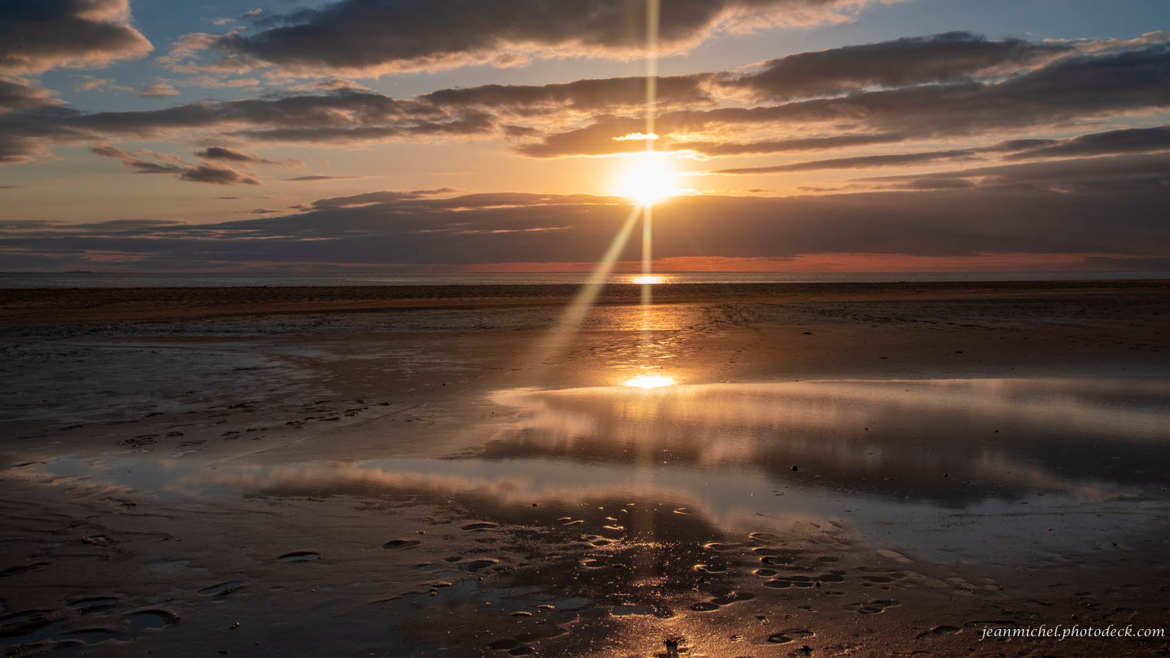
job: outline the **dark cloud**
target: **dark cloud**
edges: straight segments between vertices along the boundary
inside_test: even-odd
[[[1161,43],[1114,47],[1089,54],[1067,53],[1059,46],[1037,45],[1033,48],[1016,41],[986,41],[963,34],[882,43],[861,47],[899,53],[917,48],[958,49],[936,69],[920,63],[921,71],[973,70],[996,70],[997,77],[858,91],[844,96],[751,106],[693,107],[726,101],[711,80],[730,74],[701,74],[663,78],[659,86],[668,108],[658,116],[655,129],[659,150],[688,150],[714,156],[829,149],[1029,129],[1055,130],[1075,121],[1170,107],[1170,46]],[[642,150],[644,141],[628,138],[647,129],[640,112],[644,79],[632,77],[543,85],[495,85],[437,91],[415,98],[397,99],[374,92],[347,88],[323,94],[298,93],[266,98],[184,104],[158,110],[86,113],[52,106],[29,107],[29,91],[10,86],[0,89],[12,99],[13,110],[0,115],[0,162],[20,162],[36,157],[53,145],[202,132],[206,144],[224,138],[311,144],[359,144],[387,140],[428,141],[505,136],[518,141],[512,148],[531,157],[602,155]],[[1003,152],[1054,146],[1056,142],[1030,139]],[[1060,51],[1064,55],[1045,64],[1042,54]],[[870,75],[864,63],[858,80]],[[1025,66],[1013,74],[1010,66]]]
[[[117,147],[106,145],[90,147],[90,153],[104,157],[120,160],[123,164],[141,174],[181,174],[185,168],[175,162],[163,163],[156,160],[145,159]]]
[[[382,191],[349,196],[325,198],[314,201],[311,205],[316,208],[338,208],[364,206],[374,204],[387,204],[405,201],[411,201],[455,192],[452,188],[443,188],[407,191]]]
[[[0,77],[0,113],[58,104],[60,101],[56,99],[51,91],[30,85],[18,78],[6,78]]]
[[[747,74],[722,76],[719,84],[744,90],[761,99],[780,100],[841,94],[874,87],[901,87],[926,83],[953,82],[1008,66],[1011,73],[1024,65],[1032,64],[1074,50],[1070,44],[1035,44],[1019,40],[989,41],[982,37],[965,32],[953,32],[926,37],[906,38],[891,41],[797,54],[766,62],[757,70]]]
[[[351,177],[345,177],[322,175],[307,175],[303,176],[294,177],[282,179],[282,180],[293,182],[310,182],[332,180],[338,180],[350,178]]]
[[[1163,194],[1170,192],[1170,154],[1117,155],[978,167],[914,176],[894,176],[873,178],[867,180],[889,182],[920,181],[969,181],[984,187],[1002,187],[1070,190],[1088,188],[1099,188],[1113,193],[1120,201],[1134,187],[1161,190]]]
[[[767,140],[751,142],[671,141],[665,146],[675,150],[692,150],[709,156],[725,156],[796,151],[822,150],[898,142],[906,139],[903,135],[895,133],[881,133],[877,134],[854,134]]]
[[[832,169],[914,165],[942,161],[969,160],[988,153],[1005,153],[1006,160],[1019,160],[1079,156],[1086,156],[1170,150],[1170,125],[1148,128],[1128,129],[1089,134],[1065,140],[1031,139],[1010,140],[986,147],[899,154],[873,155],[800,162],[766,166],[733,168],[716,170],[715,174],[757,174]],[[776,148],[771,150],[793,150]]]
[[[718,174],[756,174],[805,171],[827,169],[841,169],[913,165],[943,161],[952,161],[976,157],[976,151],[969,149],[900,154],[878,155],[840,158],[757,167],[723,169],[712,172]]]
[[[260,181],[253,176],[240,172],[228,167],[204,163],[199,165],[187,168],[179,175],[179,179],[195,182],[208,183],[226,185],[236,184],[259,185]]]
[[[668,140],[672,133],[715,130],[732,131],[740,138],[745,127],[788,128],[823,124],[839,131],[890,133],[908,138],[974,134],[982,131],[1052,126],[1075,120],[1120,112],[1170,107],[1170,46],[1158,45],[1135,50],[1064,58],[1043,67],[997,81],[945,83],[855,93],[847,96],[790,102],[778,105],[671,111],[658,116],[655,131]],[[542,140],[518,145],[516,149],[523,154],[540,157],[605,154],[627,151],[629,147],[614,139],[639,129],[637,118],[606,118],[585,127],[547,135]]]
[[[300,10],[284,16],[265,16],[266,30],[220,36],[211,44],[236,65],[242,63],[275,65],[298,72],[315,71],[359,72],[366,75],[477,64],[514,65],[531,57],[556,56],[629,57],[639,55],[645,46],[646,4],[645,0],[577,0],[570,2],[548,2],[544,0],[430,0],[343,0],[314,9]],[[718,30],[750,23],[796,24],[826,20],[865,5],[867,0],[671,0],[660,5],[659,49],[672,53],[693,47]]]
[[[668,200],[656,210],[655,256],[666,258],[698,256],[790,258],[804,254],[873,253],[947,257],[997,253],[1072,253],[1148,258],[1169,256],[1170,231],[1161,212],[1166,189],[1134,188],[1119,195],[1107,189],[1088,187],[1066,191],[1011,187],[947,189],[926,182],[928,190],[779,198],[698,196]],[[104,250],[137,254],[140,268],[186,268],[313,263],[344,265],[452,265],[533,261],[534,254],[546,262],[592,262],[603,253],[630,210],[624,201],[607,197],[507,194],[436,198],[425,192],[379,192],[333,200],[320,200],[304,213],[214,224],[161,224],[88,226],[40,225],[0,233],[0,266],[11,248],[29,253]],[[637,260],[639,246],[631,243],[621,260]]]
[[[196,156],[206,160],[220,160],[244,163],[269,164],[280,164],[274,161],[266,159],[254,154],[219,146],[211,146],[199,151],[194,152]]]
[[[588,79],[565,83],[541,85],[488,85],[466,88],[444,89],[421,96],[419,100],[445,107],[477,107],[491,109],[525,110],[530,111],[547,108],[597,112],[623,107],[643,107],[646,101],[646,77],[625,77],[621,78]],[[706,104],[714,101],[704,86],[713,77],[710,73],[679,76],[666,76],[656,79],[656,103],[665,106]]]
[[[1159,126],[1148,128],[1124,129],[1085,135],[1062,141],[1048,140],[1034,145],[1026,150],[1009,155],[1007,159],[1016,159],[1081,156],[1128,152],[1138,152],[1170,149],[1170,126]]]
[[[189,165],[178,160],[157,154],[151,154],[147,157],[141,157],[119,148],[107,145],[102,145],[89,148],[96,155],[116,159],[139,174],[172,174],[183,180],[194,182],[221,184],[238,184],[259,185],[260,181],[249,174],[224,166],[204,162],[197,165]]]
[[[0,7],[0,70],[35,73],[58,67],[95,67],[117,60],[141,57],[153,50],[150,42],[128,23],[130,15],[129,0],[6,0]]]
[[[327,94],[305,94],[271,98],[185,104],[159,110],[86,113],[64,108],[42,108],[0,115],[0,162],[15,162],[30,159],[43,151],[48,144],[80,142],[117,137],[156,137],[168,131],[226,131],[260,141],[285,141],[311,143],[358,142],[392,139],[426,139],[449,135],[460,137],[494,133],[495,125],[491,115],[475,109],[447,109],[428,103],[410,100],[402,101],[372,92],[340,91]]]

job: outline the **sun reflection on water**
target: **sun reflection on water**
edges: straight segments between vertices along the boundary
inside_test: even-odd
[[[641,285],[652,285],[665,283],[668,279],[664,276],[660,275],[638,275],[630,278],[629,283]]]
[[[647,390],[672,386],[677,383],[675,379],[671,377],[663,375],[638,375],[624,381],[622,385],[628,387],[640,388]]]

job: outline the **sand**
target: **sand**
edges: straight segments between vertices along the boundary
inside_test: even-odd
[[[561,286],[0,291],[0,514],[0,642],[14,655],[672,655],[1166,655],[1170,642],[1156,639],[981,639],[984,627],[1166,627],[1170,573],[1163,560],[1170,535],[1170,342],[1170,284],[1163,282],[1077,282],[1036,284],[658,286],[653,308],[639,308],[636,287],[610,287],[576,332],[549,339],[575,289]],[[645,392],[618,384],[643,373],[670,375],[679,385]]]

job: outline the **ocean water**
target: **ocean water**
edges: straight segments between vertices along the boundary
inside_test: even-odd
[[[0,289],[63,288],[211,287],[370,286],[429,285],[501,285],[582,284],[589,278],[589,273],[448,273],[300,275],[296,274],[212,273],[37,272],[0,272]],[[927,272],[923,273],[889,272],[867,273],[699,272],[664,273],[654,275],[655,283],[825,283],[960,282],[1047,281],[1170,279],[1170,272]],[[610,283],[640,284],[637,274],[623,273],[610,276]]]

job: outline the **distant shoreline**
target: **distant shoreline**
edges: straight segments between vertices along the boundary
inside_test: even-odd
[[[432,309],[476,309],[524,306],[551,306],[568,304],[581,289],[579,284],[504,284],[498,285],[295,286],[257,287],[46,288],[0,289],[0,325],[191,320],[212,317],[309,313],[344,313]],[[718,303],[729,300],[774,303],[965,300],[978,301],[1086,297],[1107,297],[1119,300],[1170,299],[1170,279],[967,282],[782,283],[686,283],[653,285],[654,303]],[[596,304],[639,304],[642,286],[633,284],[607,284],[599,292]]]

